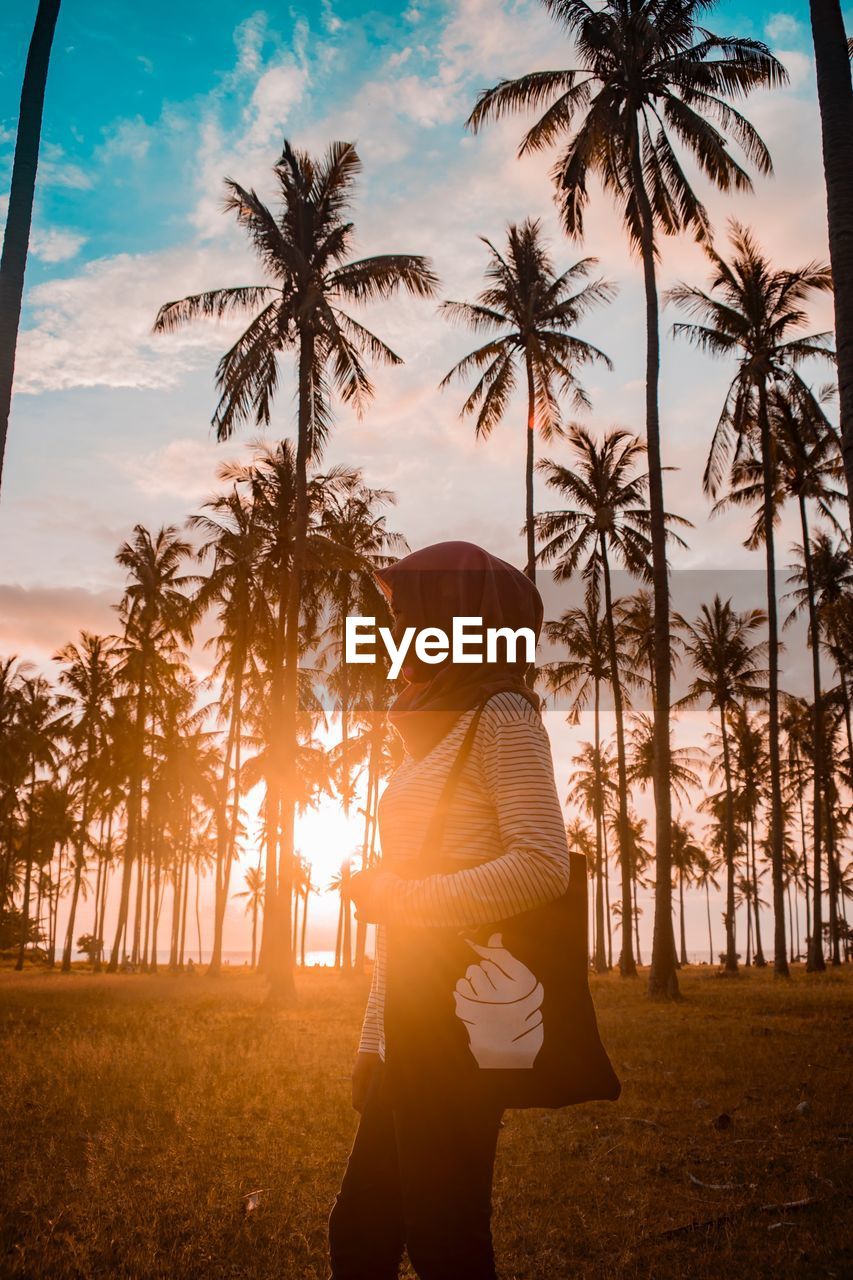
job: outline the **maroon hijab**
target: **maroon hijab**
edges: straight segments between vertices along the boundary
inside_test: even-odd
[[[482,617],[484,629],[500,627],[531,628],[538,639],[543,622],[543,604],[535,585],[518,569],[471,543],[457,541],[434,544],[413,553],[375,574],[388,596],[400,626],[439,627],[451,636],[453,616]],[[449,656],[441,665],[423,665],[411,652],[402,671],[408,682],[392,706],[388,716],[412,756],[422,759],[450,730],[461,715],[497,692],[517,691],[538,709],[540,698],[526,685],[527,662],[508,663],[454,664]]]

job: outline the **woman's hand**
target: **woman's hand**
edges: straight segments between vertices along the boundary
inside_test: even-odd
[[[401,878],[381,868],[377,867],[353,874],[348,883],[348,893],[356,908],[356,919],[364,923],[382,923],[387,919],[390,903],[390,890]]]
[[[382,1060],[379,1054],[374,1052],[358,1052],[352,1071],[352,1106],[359,1114],[363,1112],[372,1079],[375,1072],[381,1064]]]

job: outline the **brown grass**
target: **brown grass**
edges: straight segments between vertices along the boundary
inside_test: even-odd
[[[84,1277],[257,1278],[284,1280],[325,1277],[325,1222],[357,1120],[349,1107],[347,1075],[367,985],[324,972],[304,975],[297,1010],[272,1013],[262,1004],[263,982],[239,972],[221,979],[40,974],[0,972],[0,1276],[70,1280]],[[594,992],[605,1038],[625,1084],[622,1101],[553,1113],[511,1113],[502,1134],[496,1182],[495,1233],[504,1280],[559,1280],[563,1277],[712,1278],[850,1275],[853,1265],[850,1238],[850,1085],[853,972],[775,982],[767,970],[727,982],[696,968],[681,975],[686,1001],[674,1007],[649,1004],[642,984],[596,978]],[[263,1189],[257,1210],[247,1214],[245,1195]]]

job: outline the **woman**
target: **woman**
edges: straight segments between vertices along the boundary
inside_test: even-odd
[[[526,683],[526,663],[454,664],[449,658],[440,667],[412,661],[403,673],[408,682],[388,715],[408,754],[385,788],[379,812],[383,867],[353,877],[351,893],[360,919],[377,922],[377,961],[353,1077],[353,1104],[362,1117],[329,1226],[332,1280],[394,1280],[405,1247],[420,1280],[496,1280],[490,1226],[492,1176],[501,1112],[485,1099],[458,1096],[427,1063],[415,1088],[391,1087],[391,1062],[385,1066],[386,928],[472,928],[525,912],[560,897],[569,882],[569,856],[547,735],[538,712],[539,700]],[[437,627],[450,634],[453,616],[482,618],[483,627],[531,628],[538,639],[544,611],[536,587],[519,571],[473,544],[448,541],[411,554],[377,576],[391,603],[397,629]],[[467,753],[443,821],[444,873],[412,878],[405,870],[420,855],[423,841],[463,742]],[[502,973],[499,934],[478,949],[484,972]],[[471,1052],[495,1052],[478,1037],[475,1013],[468,1016]],[[459,1001],[477,1008],[474,987]]]

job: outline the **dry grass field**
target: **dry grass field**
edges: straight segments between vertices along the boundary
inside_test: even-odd
[[[355,1127],[347,1077],[367,985],[324,972],[305,973],[296,1010],[274,1013],[264,1006],[262,980],[237,972],[224,978],[13,974],[0,972],[0,1152],[0,1276],[57,1279],[138,1277],[303,1280],[325,1277],[325,1221]],[[718,1278],[853,1275],[850,1200],[853,972],[775,982],[767,970],[724,981],[705,969],[683,973],[684,1002],[671,1007],[648,1004],[643,984],[596,978],[593,987],[604,1035],[625,1086],[621,1101],[553,1113],[511,1113],[502,1134],[495,1194],[495,1230],[503,1280],[560,1280],[564,1277]]]

